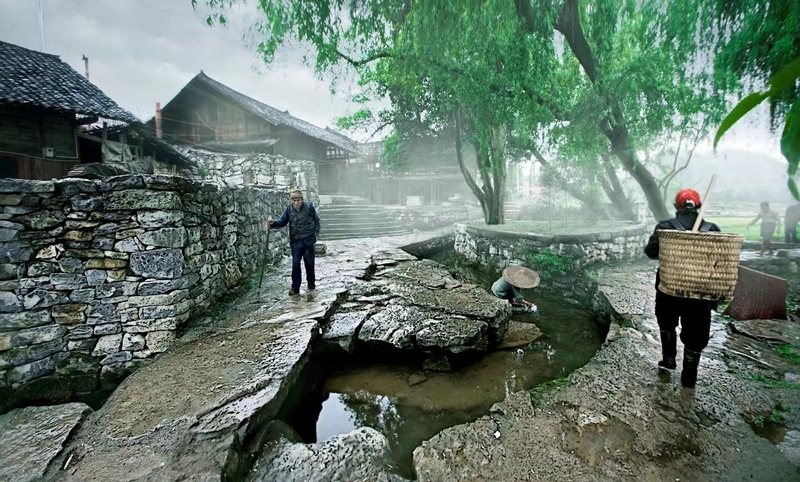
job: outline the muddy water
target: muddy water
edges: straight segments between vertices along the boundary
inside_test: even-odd
[[[513,316],[514,320],[536,324],[546,336],[522,348],[489,352],[476,360],[453,368],[450,372],[422,371],[419,362],[375,361],[353,360],[333,366],[327,363],[322,400],[313,438],[318,442],[363,426],[375,428],[388,438],[398,465],[407,477],[412,477],[412,451],[421,443],[447,427],[471,421],[487,413],[493,404],[504,399],[509,393],[530,389],[543,382],[564,377],[588,362],[600,347],[606,333],[591,312],[581,307],[566,303],[561,297],[526,292],[526,298],[534,301],[539,307],[539,313]]]

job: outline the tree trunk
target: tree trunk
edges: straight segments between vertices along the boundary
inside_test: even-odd
[[[625,194],[615,170],[609,159],[604,156],[601,161],[607,177],[603,177],[603,181],[601,181],[601,185],[612,203],[615,209],[620,215],[624,219],[632,221],[636,219],[636,215],[632,208],[629,200]],[[607,180],[608,184],[603,182]]]
[[[613,154],[619,158],[624,169],[631,174],[643,190],[650,209],[654,216],[659,220],[671,218],[667,209],[657,182],[653,175],[635,157],[631,151],[628,141],[629,136],[623,114],[616,101],[608,91],[602,85],[597,83],[598,69],[597,61],[585,37],[580,20],[578,6],[578,0],[566,0],[560,12],[555,25],[555,29],[563,34],[573,54],[579,62],[590,81],[598,88],[611,112],[610,116],[601,123],[601,130],[611,143]]]
[[[492,144],[495,148],[488,154],[482,153],[479,145],[475,145],[477,166],[483,182],[483,187],[479,187],[466,167],[463,157],[463,147],[461,137],[462,132],[460,111],[457,107],[454,113],[456,155],[459,167],[465,180],[481,206],[486,224],[500,224],[504,223],[503,210],[503,205],[505,182],[505,127],[493,129],[493,135]],[[502,143],[495,141],[495,137],[502,138]]]

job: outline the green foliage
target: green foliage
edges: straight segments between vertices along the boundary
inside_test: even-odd
[[[208,174],[208,169],[203,166],[202,166],[197,169],[197,175],[202,179],[206,179],[206,178]]]
[[[548,381],[540,384],[530,390],[530,396],[532,404],[536,407],[541,405],[543,393],[553,391],[572,384],[570,380],[566,378],[560,378],[554,380]]]
[[[564,276],[573,269],[574,261],[571,257],[560,254],[552,248],[548,248],[540,251],[538,251],[525,247],[521,249],[521,256],[526,260],[526,264],[532,269],[538,272],[541,278],[548,281],[557,275]]]
[[[781,424],[785,423],[785,412],[777,408],[772,410],[769,414],[765,415],[757,415],[752,418],[752,423],[757,426],[762,427],[766,425],[773,424]]]
[[[800,347],[795,345],[787,344],[783,344],[779,346],[778,345],[777,350],[780,356],[796,364],[800,364]]]
[[[750,375],[750,379],[761,383],[765,386],[771,388],[791,389],[795,389],[800,390],[800,383],[795,382],[791,382],[783,380],[777,380],[760,375]]]

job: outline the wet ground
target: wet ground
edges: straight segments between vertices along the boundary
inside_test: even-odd
[[[544,334],[542,338],[524,347],[489,352],[478,359],[446,372],[422,371],[418,363],[397,361],[383,363],[372,360],[355,360],[320,363],[320,370],[325,364],[329,367],[324,388],[327,398],[323,401],[316,426],[316,442],[365,426],[374,428],[386,436],[404,476],[413,477],[411,466],[412,453],[415,447],[445,428],[474,420],[487,412],[493,404],[520,390],[529,390],[541,383],[566,376],[589,361],[596,353],[605,337],[605,332],[591,312],[581,307],[565,303],[555,296],[540,294],[532,297],[539,307],[539,313],[528,315],[515,315],[512,319],[537,325]]]

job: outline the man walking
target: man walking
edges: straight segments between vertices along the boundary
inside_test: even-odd
[[[269,220],[269,228],[281,228],[289,224],[289,233],[292,256],[292,283],[289,295],[298,295],[301,282],[301,258],[305,267],[308,290],[315,290],[315,257],[314,246],[320,230],[320,219],[312,203],[304,200],[302,190],[293,190],[290,195],[290,202],[277,220]]]
[[[787,208],[784,219],[785,239],[786,244],[797,244],[797,226],[800,221],[800,203],[795,203]]]

